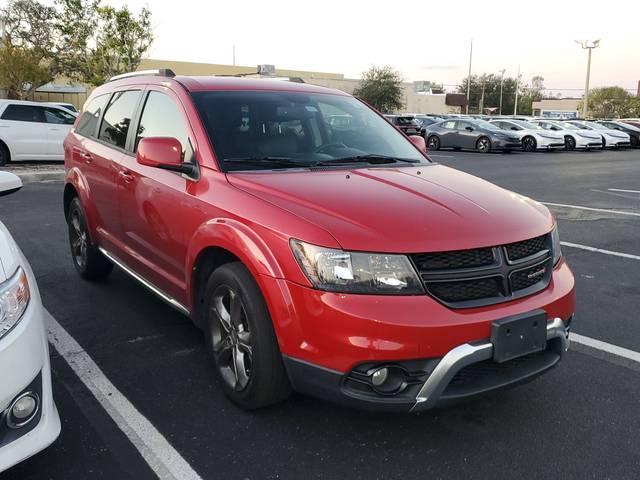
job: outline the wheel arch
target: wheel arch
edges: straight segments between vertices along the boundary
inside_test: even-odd
[[[81,204],[84,211],[90,238],[93,244],[97,244],[97,238],[96,232],[97,224],[97,214],[92,204],[91,199],[90,189],[85,177],[76,167],[68,171],[66,175],[65,185],[63,195],[63,207],[65,218],[67,218],[69,207],[73,198],[79,198]]]

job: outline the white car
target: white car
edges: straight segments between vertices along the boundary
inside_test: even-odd
[[[548,150],[557,149],[565,148],[565,142],[564,137],[554,132],[547,131],[540,127],[527,121],[514,119],[496,119],[489,122],[504,130],[516,132],[520,137],[522,141],[522,150],[530,152],[534,152],[540,149]]]
[[[588,150],[594,148],[602,148],[602,136],[591,130],[581,128],[572,124],[557,120],[537,119],[530,122],[547,130],[563,136],[565,140],[565,149],[571,151],[571,150],[580,149]]]
[[[65,108],[42,103],[13,100],[0,100],[0,165],[4,165],[10,161],[33,160],[64,160],[63,141],[75,122],[76,116]]]
[[[0,473],[49,446],[59,435],[61,427],[59,416],[52,396],[50,365],[44,311],[35,279],[30,266],[5,226],[0,221]],[[23,185],[18,177],[8,172],[0,172],[0,196],[17,190]]]
[[[614,148],[629,147],[631,144],[630,136],[626,133],[616,130],[610,129],[604,126],[594,122],[590,122],[571,120],[566,123],[586,129],[598,134],[601,136],[603,143],[602,148],[610,147]]]

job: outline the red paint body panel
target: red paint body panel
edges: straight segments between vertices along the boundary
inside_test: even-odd
[[[198,180],[138,163],[135,156],[71,132],[65,141],[67,182],[79,192],[94,242],[104,246],[142,276],[194,312],[192,272],[202,252],[209,247],[224,248],[237,257],[253,274],[265,297],[283,354],[342,372],[363,361],[439,357],[460,343],[489,338],[491,320],[542,308],[552,317],[570,318],[575,309],[574,278],[563,260],[554,270],[551,283],[545,290],[524,298],[487,307],[453,310],[426,295],[407,296],[345,295],[314,290],[294,258],[289,245],[291,237],[321,246],[359,251],[405,253],[456,250],[500,245],[532,238],[549,232],[555,223],[546,206],[454,169],[434,164],[393,168],[332,169],[313,171],[226,173],[219,171],[213,150],[188,91],[231,90],[301,91],[337,95],[347,94],[320,87],[288,82],[205,77],[138,77],[109,83],[96,89],[91,96],[133,88],[161,91],[170,96],[184,116],[200,171]]]

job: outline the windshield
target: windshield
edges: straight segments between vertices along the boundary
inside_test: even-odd
[[[536,124],[525,121],[519,120],[509,120],[513,123],[523,128],[528,129],[540,130],[544,130],[542,127]]]
[[[478,126],[478,127],[494,131],[502,131],[502,129],[501,129],[495,125],[484,120],[474,120],[473,122],[469,122],[471,123]]]
[[[597,123],[590,123],[589,125],[593,127],[594,129],[601,130],[609,130],[611,129],[607,127]]]
[[[293,92],[249,91],[210,91],[193,93],[193,97],[211,141],[212,145],[224,171],[235,170],[312,167],[323,162],[366,157],[388,157],[393,164],[393,159],[416,162],[428,161],[400,132],[360,101],[350,96]]]
[[[593,130],[593,128],[589,125],[578,122],[570,123],[579,129]]]
[[[554,124],[566,129],[571,130],[579,130],[582,128],[567,122],[561,122],[557,121],[559,122],[553,122]]]
[[[414,117],[397,117],[397,121],[398,125],[418,125],[419,121]]]

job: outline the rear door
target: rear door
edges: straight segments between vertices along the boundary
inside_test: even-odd
[[[182,219],[185,215],[184,206],[188,187],[194,181],[182,174],[139,164],[134,156],[141,139],[151,137],[173,137],[181,142],[184,162],[194,162],[193,135],[183,107],[178,97],[170,90],[149,85],[149,91],[145,93],[141,113],[131,145],[132,155],[122,156],[118,177],[118,196],[122,230],[122,238],[126,252],[124,260],[127,264],[167,294],[186,304],[186,280],[185,271],[187,248]]]
[[[456,141],[456,120],[450,120],[440,124],[441,130],[437,131],[440,136],[441,144],[442,147],[452,147],[457,146]]]
[[[44,114],[44,108],[34,105],[14,103],[9,103],[0,116],[0,135],[9,147],[13,160],[48,160],[48,132]]]
[[[75,116],[61,109],[53,107],[44,107],[44,114],[47,125],[47,153],[50,159],[57,160],[64,160],[64,154],[63,141],[71,129],[76,119]]]

